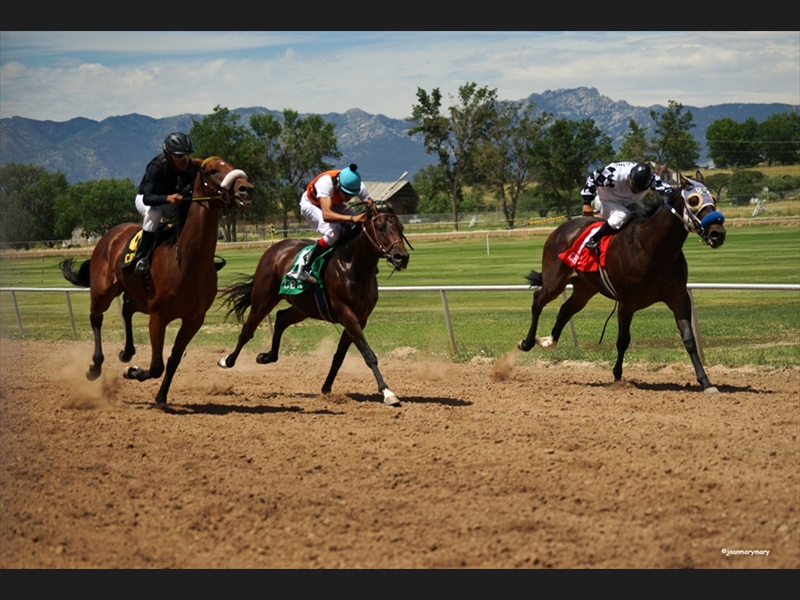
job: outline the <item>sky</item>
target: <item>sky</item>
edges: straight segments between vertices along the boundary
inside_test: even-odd
[[[590,87],[614,101],[625,101],[634,106],[668,105],[669,99],[694,108],[727,103],[781,103],[800,105],[800,31],[699,31],[359,31],[355,32],[287,31],[202,32],[194,31],[0,31],[0,118],[16,116],[62,122],[79,116],[95,120],[134,113],[160,118],[187,113],[208,114],[218,105],[229,109],[262,107],[273,110],[293,109],[302,114],[343,113],[353,108],[398,119],[409,118],[419,90],[441,90],[445,108],[466,82],[495,89],[500,100],[519,100],[550,90]]]

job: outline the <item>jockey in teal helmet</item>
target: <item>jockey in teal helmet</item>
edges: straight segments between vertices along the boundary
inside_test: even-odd
[[[327,171],[316,176],[308,185],[300,200],[301,213],[307,220],[322,236],[307,255],[299,270],[290,272],[289,276],[305,282],[317,283],[310,271],[314,260],[332,246],[340,237],[342,225],[346,223],[363,223],[366,219],[366,213],[356,213],[345,203],[357,197],[372,207],[374,204],[354,163],[343,169]]]

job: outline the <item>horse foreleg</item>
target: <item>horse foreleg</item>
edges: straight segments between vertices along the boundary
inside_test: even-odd
[[[256,362],[260,364],[265,364],[277,362],[278,358],[281,338],[286,328],[305,319],[306,315],[301,312],[293,306],[277,312],[272,339],[271,349],[266,353],[261,353],[256,356]]]
[[[132,324],[132,316],[135,311],[129,298],[125,294],[122,305],[122,315],[125,332],[125,345],[123,350],[119,354],[119,360],[122,362],[129,362],[136,352],[133,339]]]
[[[329,394],[332,388],[333,383],[346,356],[347,351],[352,343],[352,340],[347,332],[343,331],[328,374],[321,391],[325,394]]]
[[[376,379],[378,386],[378,390],[384,395],[384,404],[391,406],[399,406],[400,402],[397,396],[389,389],[378,368],[378,362],[377,357],[368,344],[362,333],[361,338],[355,341],[357,347],[360,351],[366,363],[372,371]]]
[[[339,344],[330,373],[325,384],[332,383],[349,345],[343,338],[347,336],[355,343],[365,362],[375,377],[379,391],[384,395],[384,404],[391,406],[398,406],[400,402],[396,395],[389,389],[379,370],[377,357],[367,342],[362,330],[366,323],[366,318],[363,324],[348,310],[341,318],[340,323],[344,326],[345,330]]]
[[[618,310],[618,336],[616,345],[617,349],[617,359],[613,369],[613,373],[615,381],[620,381],[622,376],[622,368],[624,355],[630,343],[630,328],[633,312],[626,306],[620,303]]]
[[[175,340],[170,357],[167,362],[164,378],[156,397],[156,403],[160,406],[166,406],[168,392],[175,373],[180,363],[187,346],[204,322],[205,312],[202,312],[199,316],[191,319],[184,318]]]
[[[697,380],[701,385],[703,389],[706,393],[718,393],[718,389],[711,384],[703,367],[691,325],[691,300],[687,291],[675,302],[668,305],[672,310],[675,317],[676,323],[681,334],[683,344],[690,357],[695,370]]]
[[[153,378],[158,378],[164,373],[163,349],[166,327],[168,323],[157,313],[150,314],[149,329],[151,344],[151,361],[149,369],[141,369],[137,366],[130,366],[123,370],[123,377],[127,379],[135,379],[139,381],[144,381]]]
[[[279,299],[265,303],[261,303],[257,305],[251,305],[250,311],[239,335],[235,349],[228,355],[220,358],[217,363],[220,368],[230,368],[234,367],[240,353],[245,344],[251,340],[257,328],[263,320],[275,306]]]

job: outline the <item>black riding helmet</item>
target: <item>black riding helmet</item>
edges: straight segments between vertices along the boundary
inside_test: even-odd
[[[170,133],[165,139],[163,146],[165,152],[174,155],[178,155],[193,154],[193,147],[190,139],[186,134],[179,132]]]
[[[632,190],[637,193],[648,190],[653,180],[653,173],[651,167],[644,163],[637,163],[630,172],[629,179]]]

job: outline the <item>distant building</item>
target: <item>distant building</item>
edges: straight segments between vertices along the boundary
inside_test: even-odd
[[[364,181],[364,185],[368,189],[373,200],[381,200],[389,205],[397,215],[416,214],[419,201],[419,195],[413,187],[410,181],[404,181],[386,182],[376,182]]]

